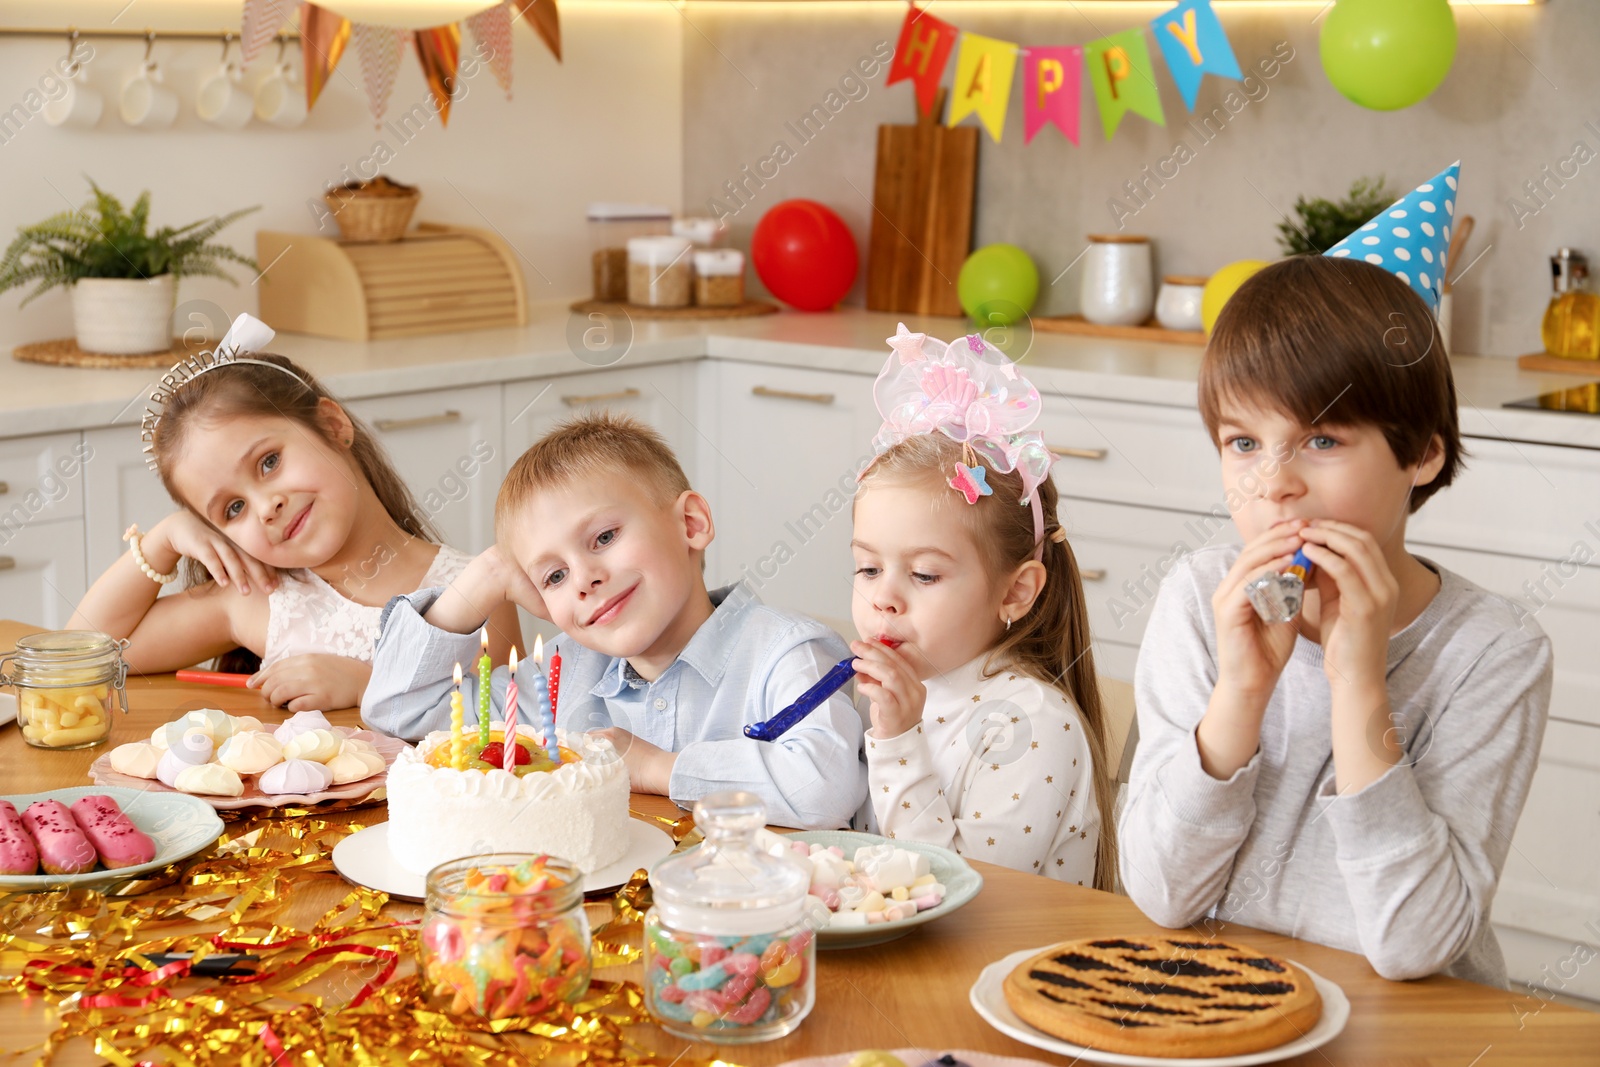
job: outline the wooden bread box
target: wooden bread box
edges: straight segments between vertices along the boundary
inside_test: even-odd
[[[257,260],[266,268],[259,284],[259,317],[276,330],[347,340],[371,340],[522,325],[527,323],[527,298],[515,251],[493,231],[425,223],[393,242],[349,242],[313,235],[267,231],[257,232]]]

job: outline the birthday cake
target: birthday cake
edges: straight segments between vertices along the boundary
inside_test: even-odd
[[[388,776],[389,848],[398,864],[419,875],[442,863],[472,855],[509,852],[544,854],[565,859],[587,874],[619,861],[628,846],[629,777],[624,762],[607,739],[557,730],[560,765],[551,760],[537,740],[523,731],[516,734],[516,774],[503,770],[503,723],[492,723],[488,747],[475,736],[464,740],[464,769],[453,769],[450,731],[431,732],[415,749],[402,752]]]

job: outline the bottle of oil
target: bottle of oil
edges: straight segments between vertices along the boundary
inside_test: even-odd
[[[1586,257],[1570,248],[1562,248],[1550,258],[1553,283],[1553,295],[1542,320],[1541,335],[1547,353],[1563,358],[1600,360],[1600,297],[1587,290],[1588,269]]]

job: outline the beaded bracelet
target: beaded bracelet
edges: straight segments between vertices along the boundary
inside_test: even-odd
[[[122,540],[129,542],[132,556],[141,571],[150,579],[160,585],[165,585],[175,580],[179,576],[176,568],[170,573],[162,574],[149,565],[142,552],[141,545],[142,535],[136,524],[129,527]]]

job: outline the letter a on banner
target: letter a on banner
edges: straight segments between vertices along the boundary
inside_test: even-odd
[[[1084,59],[1096,97],[1106,139],[1110,140],[1123,115],[1130,110],[1142,115],[1159,125],[1166,125],[1153,68],[1143,36],[1143,27],[1137,27],[1093,41],[1086,45]]]
[[[1013,43],[970,33],[962,32],[947,124],[953,126],[969,113],[976,112],[995,142],[1000,142],[1019,48]]]
[[[1169,69],[1189,110],[1193,111],[1201,82],[1206,72],[1233,79],[1242,79],[1242,73],[1224,30],[1209,0],[1184,0],[1174,8],[1153,20],[1150,25]]]
[[[920,113],[926,115],[934,106],[941,77],[959,30],[911,5],[902,27],[885,83],[889,85],[908,79],[913,80]]]
[[[1083,50],[1082,46],[1036,47],[1024,48],[1023,79],[1024,94],[1025,144],[1030,143],[1037,132],[1049,123],[1054,123],[1074,146],[1079,143],[1080,90],[1082,74]]]

